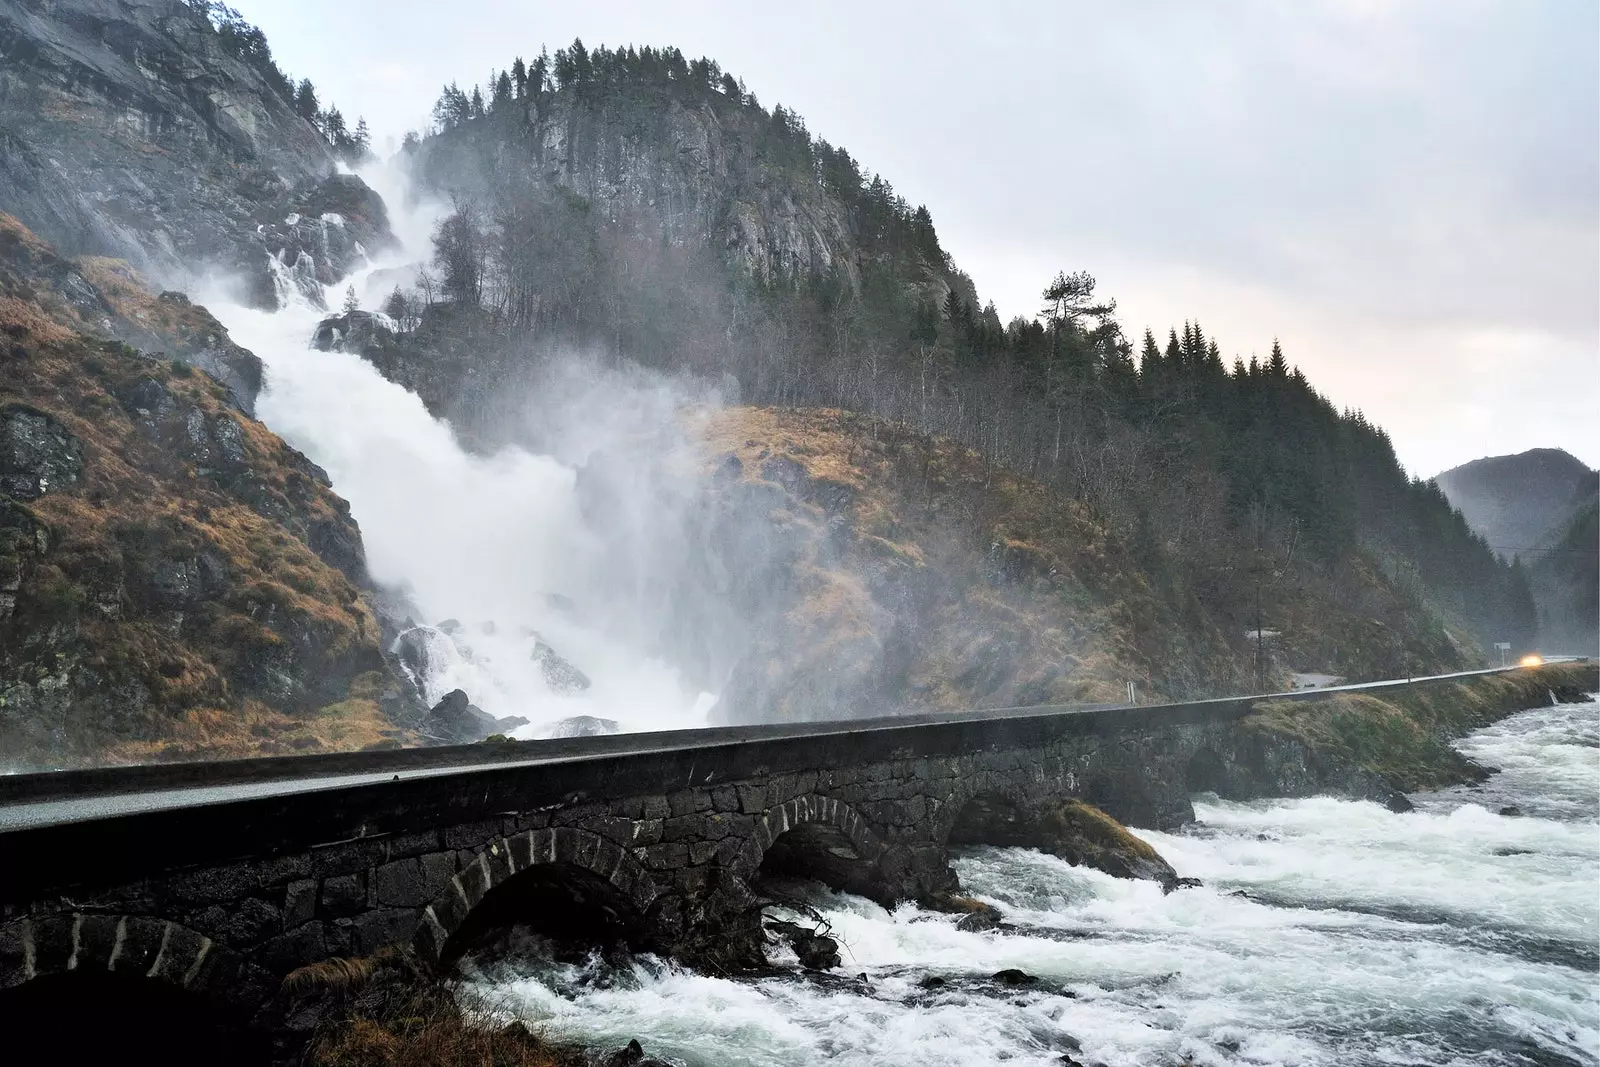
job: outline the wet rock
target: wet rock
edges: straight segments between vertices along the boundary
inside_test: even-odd
[[[467,694],[458,688],[450,692],[432,708],[422,724],[422,732],[433,738],[451,743],[466,743],[478,741],[500,731],[498,720],[470,703]]]
[[[1040,979],[1019,969],[1009,968],[997,972],[991,976],[992,980],[1009,987],[1030,987],[1038,984]]]
[[[377,338],[394,330],[393,322],[387,316],[358,310],[325,318],[318,323],[313,333],[311,346],[320,351],[345,351],[359,354]]]
[[[445,630],[424,625],[414,627],[403,632],[397,637],[392,650],[402,667],[419,691],[423,691],[434,670],[449,660],[453,647]]]
[[[1415,810],[1415,805],[1402,793],[1397,791],[1390,794],[1384,805],[1392,812],[1399,813],[1406,813]]]
[[[1501,857],[1507,857],[1534,854],[1532,849],[1516,847],[1502,847],[1493,850],[1493,855]]]
[[[579,715],[558,720],[548,728],[548,736],[552,738],[563,738],[612,735],[621,731],[617,720],[586,715]]]
[[[34,500],[50,491],[70,488],[78,483],[85,471],[81,446],[74,435],[52,416],[20,404],[8,404],[0,408],[0,491],[19,501]]]
[[[786,940],[794,950],[802,967],[808,970],[827,970],[839,967],[842,962],[839,954],[837,941],[814,930],[792,923],[780,921],[768,921],[765,928]]]
[[[919,988],[926,989],[938,989],[946,987],[949,984],[947,979],[941,976],[935,975],[928,975],[919,980],[918,984]]]
[[[978,901],[958,897],[954,902],[957,908],[966,912],[956,924],[957,929],[967,932],[981,932],[996,929],[1001,925],[1003,915],[998,909]]]
[[[1169,882],[1164,882],[1162,887],[1164,895],[1180,889],[1202,887],[1203,883],[1199,878],[1189,877],[1179,877]]]
[[[537,639],[531,657],[538,666],[546,685],[555,693],[568,695],[586,690],[591,686],[591,681],[586,675],[542,640]]]
[[[1524,814],[1519,807],[1512,805],[1508,805],[1499,809],[1498,814],[1504,817],[1520,817]]]
[[[1076,865],[1089,866],[1116,877],[1152,880],[1176,889],[1181,883],[1176,871],[1154,848],[1095,806],[1076,799],[1051,802],[1027,811],[1004,799],[977,798],[967,805],[957,826],[951,831],[951,842],[1040,849]]]
[[[615,1051],[601,1062],[603,1067],[670,1067],[664,1061],[646,1056],[640,1042],[634,1038],[624,1047]]]

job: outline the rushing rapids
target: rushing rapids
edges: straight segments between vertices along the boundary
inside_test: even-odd
[[[1463,740],[1462,751],[1503,770],[1485,785],[1418,797],[1418,811],[1398,815],[1376,804],[1323,798],[1239,804],[1200,799],[1197,824],[1178,834],[1143,833],[1185,875],[1203,878],[1204,886],[1164,895],[1154,883],[1117,880],[1035,852],[983,848],[968,852],[956,863],[966,889],[1005,911],[1008,927],[985,933],[960,931],[954,918],[906,906],[891,912],[859,898],[818,891],[810,898],[842,945],[844,976],[804,974],[794,962],[766,978],[734,980],[697,974],[648,958],[618,968],[600,961],[485,967],[474,988],[490,1008],[599,1045],[641,1036],[653,1052],[689,1065],[929,1065],[1102,1063],[1114,1067],[1155,1064],[1589,1064],[1600,1062],[1597,935],[1600,931],[1600,703],[1527,711]],[[1011,968],[1037,979],[1017,986],[992,977]]]

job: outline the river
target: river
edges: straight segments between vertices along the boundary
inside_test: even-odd
[[[1399,815],[1373,803],[1324,798],[1238,803],[1197,797],[1195,824],[1178,833],[1140,832],[1178,868],[1205,885],[1164,896],[1154,884],[1118,880],[1032,851],[984,848],[961,853],[955,865],[968,891],[1004,910],[1011,928],[981,934],[958,931],[953,918],[905,905],[891,912],[860,898],[814,889],[811,898],[841,942],[845,965],[836,975],[806,975],[791,959],[772,976],[748,980],[707,977],[646,957],[625,968],[544,963],[479,975],[473,989],[494,1010],[567,1038],[603,1045],[639,1038],[650,1054],[692,1067],[1059,1065],[1064,1054],[1083,1064],[1487,1065],[1600,1064],[1600,704],[1586,703],[1526,711],[1461,741],[1461,751],[1502,771],[1483,786],[1416,796],[1417,811]],[[1032,987],[1007,987],[989,977],[1011,967],[1038,978]]]

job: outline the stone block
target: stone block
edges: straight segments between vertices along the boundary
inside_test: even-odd
[[[710,795],[712,810],[720,813],[735,812],[740,810],[738,791],[732,786],[721,786],[711,790]]]
[[[493,838],[500,836],[501,830],[498,819],[488,819],[449,827],[444,830],[445,847],[453,849],[476,851]]]
[[[707,836],[706,831],[707,817],[699,814],[689,814],[667,819],[664,824],[661,840],[669,842],[685,841],[703,839]]]
[[[165,935],[165,942],[158,959],[151,966],[150,976],[180,986],[193,969],[203,950],[209,953],[211,948],[204,937],[196,931],[173,924]]]
[[[301,879],[292,882],[286,887],[283,914],[284,929],[291,929],[313,919],[315,915],[319,886],[315,879]]]
[[[380,837],[370,837],[319,846],[309,851],[309,876],[320,878],[363,872],[388,859],[387,839]]]
[[[692,814],[696,809],[697,791],[685,789],[677,791],[667,796],[669,810],[672,817],[680,817]]]
[[[685,844],[678,842],[667,842],[642,849],[641,864],[652,870],[667,870],[686,866],[689,862],[689,850]]]
[[[665,819],[673,815],[667,797],[658,795],[644,797],[643,812],[643,817],[647,819]]]
[[[304,852],[297,852],[267,857],[258,864],[257,879],[261,887],[270,889],[284,885],[291,881],[309,877],[311,872],[311,859],[309,854]]]
[[[380,908],[365,913],[355,918],[351,927],[353,952],[358,955],[368,955],[385,946],[400,942],[408,942],[416,931],[420,912],[420,908]]]
[[[29,920],[28,931],[35,974],[58,973],[67,969],[68,961],[74,958],[76,949],[81,942],[81,926],[85,919],[93,918],[106,927],[97,964],[102,967],[114,938],[115,918],[90,916],[67,913]]]
[[[325,959],[329,954],[324,924],[319,921],[313,921],[264,942],[251,956],[272,972],[281,974],[300,966]]]
[[[755,785],[740,785],[735,788],[738,795],[740,811],[757,816],[766,810],[768,793],[764,787]]]
[[[29,970],[33,953],[32,943],[33,933],[31,920],[23,919],[10,922],[0,927],[0,990],[19,984],[30,977]]]
[[[107,970],[143,976],[149,972],[162,948],[165,936],[171,924],[163,920],[144,916],[127,916],[119,919],[117,940],[107,961]]]
[[[393,835],[388,839],[386,857],[391,860],[440,851],[443,847],[442,836],[438,830],[426,830],[417,832]]]
[[[183,872],[166,880],[163,887],[168,897],[184,902],[205,903],[239,900],[260,888],[259,865],[249,861]]]
[[[606,815],[587,818],[580,824],[581,828],[624,845],[634,842],[634,833],[635,823],[631,819],[619,816]]]
[[[634,824],[634,830],[629,843],[633,846],[646,846],[658,843],[663,838],[665,823],[660,819],[642,819]]]
[[[252,897],[233,905],[213,905],[188,918],[188,924],[212,939],[235,948],[248,949],[281,932],[285,927],[283,913],[265,900]]]
[[[324,915],[333,917],[355,915],[367,907],[367,876],[364,872],[335,875],[322,880],[320,898],[320,908]]]
[[[718,852],[720,845],[718,841],[704,840],[689,843],[689,863],[696,865],[705,864],[711,860]]]

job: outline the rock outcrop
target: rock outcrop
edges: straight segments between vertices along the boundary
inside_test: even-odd
[[[13,220],[0,215],[0,746],[15,767],[315,750],[401,743],[408,735],[394,720],[409,698],[383,657],[380,626],[372,611],[359,529],[321,470],[245,414],[237,391],[170,352],[248,370],[251,358],[209,316],[177,295],[151,296],[121,266],[65,261]],[[133,330],[161,350],[147,355],[111,337]]]

